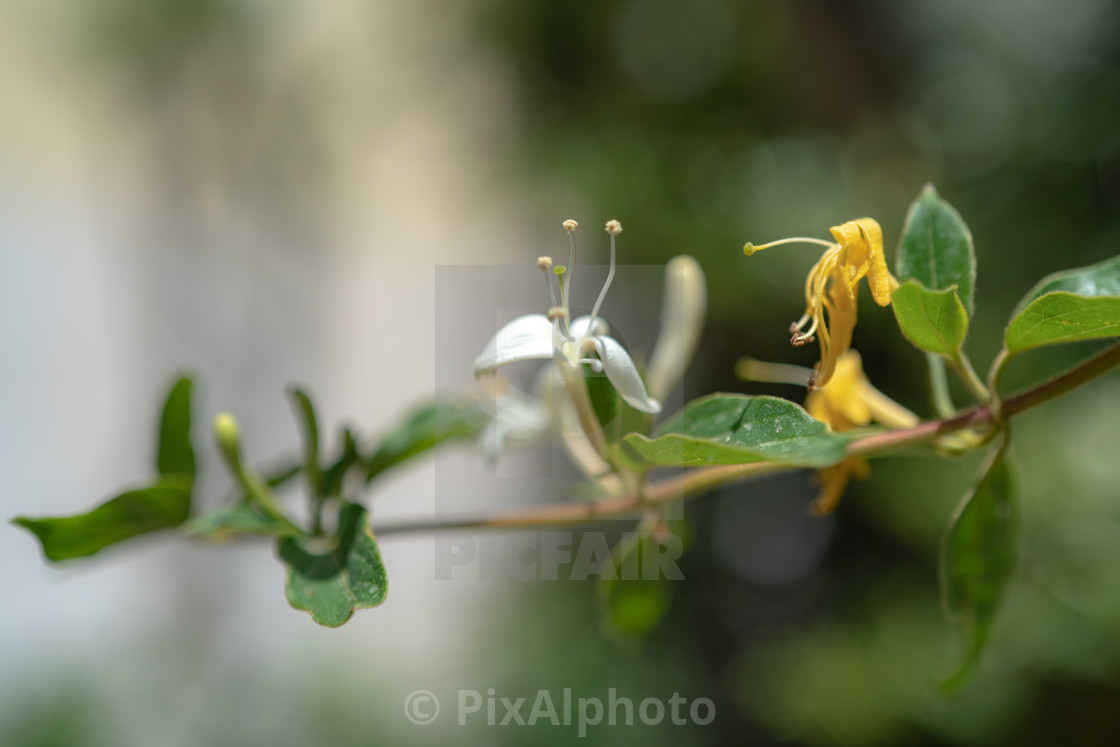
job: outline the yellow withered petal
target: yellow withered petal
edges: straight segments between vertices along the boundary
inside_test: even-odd
[[[830,231],[840,248],[834,281],[841,284],[849,298],[854,302],[856,297],[858,281],[867,274],[870,265],[869,260],[870,251],[864,230],[858,221],[850,221],[839,226],[831,227]]]
[[[839,278],[854,300],[856,293],[856,288],[860,279],[867,277],[874,301],[881,306],[889,306],[891,293],[898,285],[888,270],[883,245],[882,229],[875,219],[865,217],[831,228],[830,232],[841,247],[841,256],[838,269]]]
[[[747,243],[743,250],[748,256],[762,249],[790,243],[811,243],[825,246],[826,250],[808,274],[805,285],[806,309],[801,319],[792,325],[792,343],[797,346],[816,339],[820,344],[821,357],[810,384],[810,389],[824,387],[831,380],[838,361],[850,348],[855,324],[859,281],[866,276],[875,302],[881,306],[889,306],[891,293],[900,285],[887,268],[881,227],[873,218],[865,217],[829,228],[835,243],[819,239],[802,237],[783,239],[759,246]]]

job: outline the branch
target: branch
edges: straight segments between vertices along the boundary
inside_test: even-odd
[[[647,487],[644,496],[629,494],[596,502],[573,502],[480,517],[447,520],[427,519],[385,525],[374,530],[379,537],[396,534],[459,530],[504,529],[528,529],[588,523],[633,516],[656,506],[686,499],[721,486],[768,475],[792,471],[801,468],[772,462],[759,462],[750,464],[700,468]],[[990,405],[975,407],[947,418],[927,421],[913,427],[871,434],[852,441],[846,449],[848,456],[875,457],[904,447],[927,443],[944,434],[991,423],[997,417],[1010,417],[1051,400],[1103,374],[1120,365],[1120,344],[1116,344],[1091,359],[1048,381],[1007,398],[999,406],[1002,415],[996,415]]]

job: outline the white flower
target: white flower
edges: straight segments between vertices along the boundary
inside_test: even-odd
[[[615,274],[615,238],[622,228],[618,221],[608,221],[606,228],[611,237],[611,261],[607,279],[589,315],[571,320],[569,299],[574,267],[575,252],[574,233],[576,222],[564,221],[564,227],[570,235],[572,262],[561,274],[559,305],[548,270],[552,261],[541,257],[538,262],[544,272],[553,304],[548,315],[532,314],[516,318],[500,329],[473,363],[473,373],[477,377],[496,371],[499,367],[518,361],[537,359],[553,359],[562,367],[577,369],[586,362],[594,371],[603,371],[622,399],[636,409],[651,414],[661,412],[661,404],[649,395],[632,359],[623,346],[609,335],[609,325],[597,315]],[[586,357],[595,352],[598,358]]]

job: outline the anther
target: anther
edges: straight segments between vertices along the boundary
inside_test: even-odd
[[[564,308],[561,306],[554,306],[548,310],[548,314],[547,315],[550,322],[553,322],[559,319],[563,319],[566,315]]]
[[[606,223],[605,229],[608,233],[616,236],[622,232],[622,226],[620,222],[616,220],[611,220]]]
[[[551,257],[547,256],[538,257],[537,263],[539,268],[543,270],[547,270],[552,267],[553,261]]]
[[[574,231],[578,226],[578,222],[572,219],[568,219],[562,222],[563,228],[570,233],[574,232]]]

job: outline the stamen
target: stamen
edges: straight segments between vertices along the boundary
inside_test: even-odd
[[[551,274],[549,271],[552,266],[552,257],[544,256],[538,258],[537,264],[544,276],[549,295],[551,308],[557,306],[556,294],[551,279]]]
[[[577,252],[574,236],[575,229],[579,225],[575,220],[569,219],[562,223],[569,236],[570,246],[570,259],[567,272],[567,282],[561,281],[561,302],[566,314],[565,325],[570,325],[570,290],[575,264]]]
[[[604,285],[594,305],[589,318],[589,329],[594,329],[594,324],[597,318],[602,303],[609,288],[613,281],[616,269],[616,250],[615,237],[622,232],[622,225],[616,220],[609,220],[606,225],[606,231],[611,235],[610,244],[610,265],[608,275]]]
[[[743,248],[744,254],[750,256],[758,251],[775,246],[792,243],[806,243],[824,246],[832,248],[838,246],[835,242],[808,237],[793,237],[779,240],[760,245],[755,245],[750,242],[746,243]]]
[[[550,322],[554,322],[565,317],[565,310],[559,306],[553,306],[548,311],[547,316]]]

